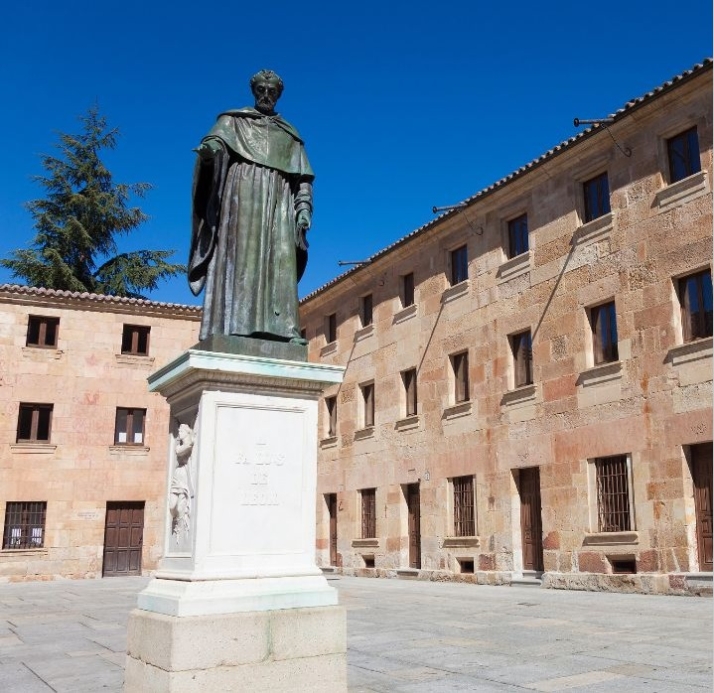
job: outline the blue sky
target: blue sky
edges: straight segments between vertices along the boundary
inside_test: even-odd
[[[104,2],[40,0],[6,6],[0,28],[0,88],[4,96],[0,124],[4,136],[0,184],[0,258],[30,243],[35,233],[23,203],[42,194],[31,176],[43,173],[38,155],[51,152],[57,131],[79,132],[78,118],[95,102],[121,134],[118,148],[105,157],[118,182],[150,182],[155,186],[141,205],[152,219],[122,241],[122,249],[175,248],[175,261],[185,262],[189,244],[190,190],[194,148],[222,110],[253,104],[248,84],[251,74],[265,67],[279,72],[286,85],[278,110],[301,131],[316,177],[309,266],[299,288],[303,296],[343,272],[338,260],[362,260],[434,218],[431,206],[455,204],[499,179],[576,133],[572,118],[601,118],[712,54],[712,5],[701,0],[627,0],[616,5],[556,1],[543,3],[462,1],[326,3],[272,1],[268,3]],[[165,283],[149,297],[155,300],[197,304],[183,277]],[[0,268],[0,283],[18,281]]]

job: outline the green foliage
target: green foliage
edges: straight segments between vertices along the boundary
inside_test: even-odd
[[[135,230],[148,218],[139,207],[129,207],[132,196],[143,198],[152,185],[145,183],[124,184],[114,182],[112,175],[99,157],[103,149],[115,150],[119,133],[117,129],[108,129],[106,119],[95,104],[80,120],[84,129],[77,135],[59,133],[60,156],[42,155],[41,162],[48,175],[33,178],[45,190],[46,198],[30,201],[26,205],[33,217],[36,234],[31,248],[15,250],[9,259],[0,259],[0,265],[12,271],[13,276],[24,278],[30,286],[131,297],[143,297],[142,292],[155,290],[160,280],[185,272],[185,266],[166,262],[174,251],[162,250],[143,250],[119,254],[116,239]]]

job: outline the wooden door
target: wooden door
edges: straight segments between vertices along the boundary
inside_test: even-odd
[[[519,492],[521,504],[520,519],[521,523],[523,564],[523,570],[543,571],[543,559],[539,467],[519,469]]]
[[[696,519],[696,530],[700,571],[712,571],[712,531],[713,527],[712,516],[712,443],[691,446],[692,474],[693,478]]]
[[[410,568],[421,569],[421,543],[420,520],[420,496],[419,483],[414,483],[407,486],[408,525],[409,545],[409,564]]]
[[[337,494],[327,494],[326,500],[329,514],[329,560],[331,566],[338,566],[337,545]]]
[[[144,509],[144,502],[133,502],[122,501],[118,502],[107,502],[104,545],[103,576],[119,576],[140,575],[143,539]]]

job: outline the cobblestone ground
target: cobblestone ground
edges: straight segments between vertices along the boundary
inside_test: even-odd
[[[331,580],[348,612],[348,658],[350,693],[376,692],[517,691],[586,691],[614,693],[699,693],[712,690],[713,609],[711,599],[696,598],[554,591],[528,587],[490,587],[461,584],[342,577]],[[144,578],[118,578],[101,580],[30,583],[0,585],[0,693],[78,693],[119,692],[122,688],[127,617],[136,602],[136,594],[148,581]]]

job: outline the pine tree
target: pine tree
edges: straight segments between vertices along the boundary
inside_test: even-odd
[[[144,250],[118,253],[117,237],[133,231],[149,218],[137,207],[129,207],[132,196],[143,198],[152,185],[145,183],[115,183],[112,175],[100,158],[101,150],[115,150],[119,129],[108,129],[106,119],[95,104],[80,120],[84,128],[78,136],[59,132],[59,156],[42,155],[41,162],[48,176],[35,176],[34,180],[46,191],[46,198],[29,201],[26,205],[33,217],[36,234],[30,248],[15,250],[9,259],[0,259],[0,265],[12,271],[13,276],[24,278],[30,286],[130,297],[143,298],[143,292],[156,289],[159,281],[184,272],[185,266],[166,262],[174,250]]]

